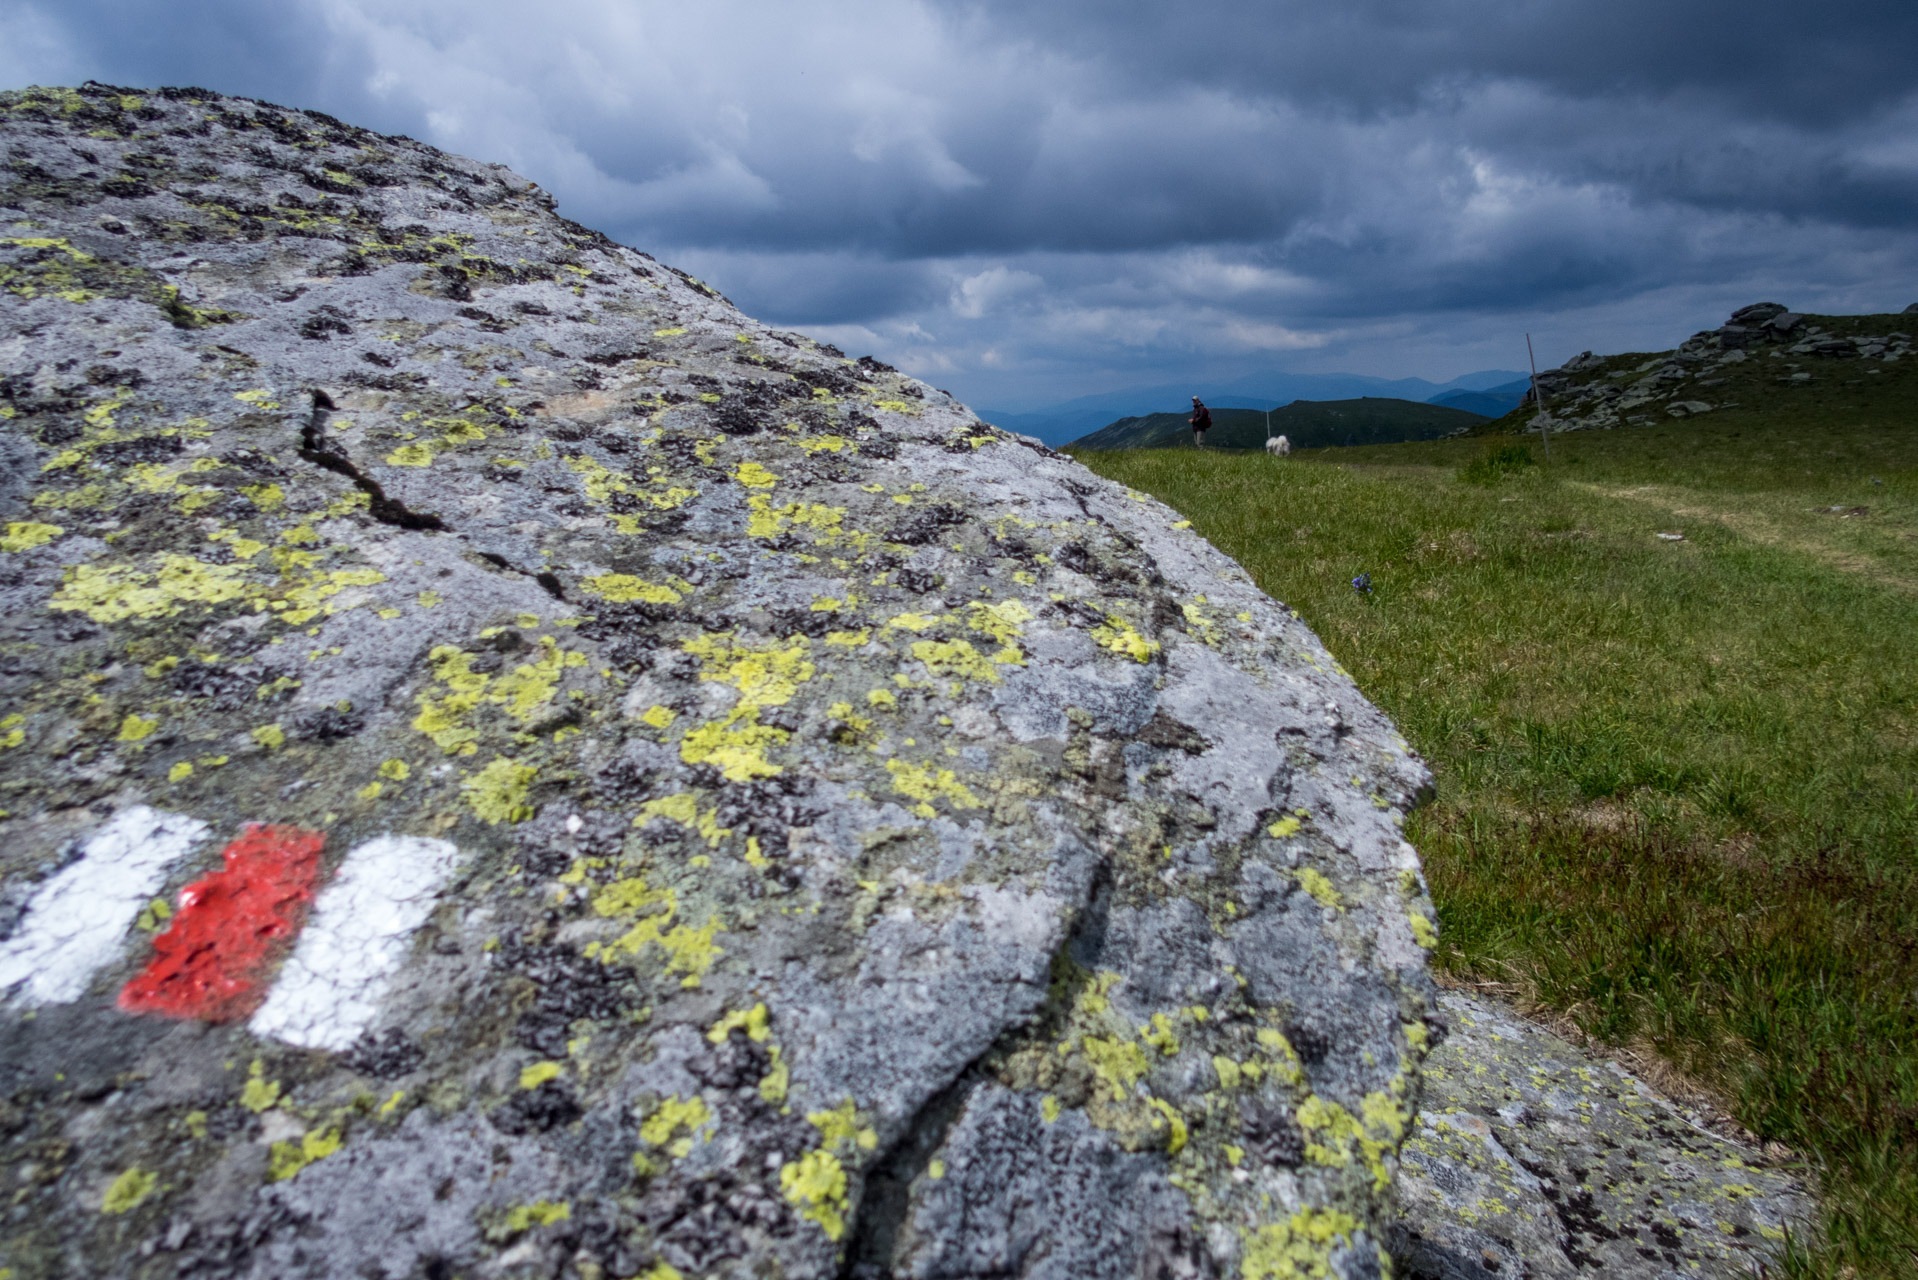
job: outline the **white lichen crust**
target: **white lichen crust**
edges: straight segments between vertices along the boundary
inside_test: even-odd
[[[110,961],[68,1000],[13,1014],[0,1054],[11,1097],[0,1265],[25,1276],[703,1275],[1376,1276],[1433,1001],[1424,965],[1435,917],[1401,820],[1429,784],[1426,770],[1300,621],[1163,505],[979,420],[943,391],[747,318],[702,283],[554,215],[550,198],[515,174],[315,116],[193,90],[0,93],[0,643],[0,806],[17,835],[0,845],[7,905],[27,903],[86,829],[143,802],[205,823],[213,838],[167,870],[161,896],[203,873],[246,821],[324,832],[326,887],[256,1019],[206,1027],[120,1013],[112,994],[149,957],[155,922],[120,923]]]

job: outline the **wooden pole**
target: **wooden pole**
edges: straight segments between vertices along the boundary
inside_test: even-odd
[[[1549,440],[1548,419],[1538,381],[1535,358],[1529,333],[1526,338],[1531,369],[1532,387],[1538,412],[1535,422],[1539,425],[1546,460],[1549,464]]]

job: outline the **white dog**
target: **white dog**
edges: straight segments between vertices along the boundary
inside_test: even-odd
[[[1280,458],[1288,457],[1291,451],[1291,446],[1288,438],[1282,434],[1274,438],[1268,439],[1265,445],[1266,451],[1272,456]]]

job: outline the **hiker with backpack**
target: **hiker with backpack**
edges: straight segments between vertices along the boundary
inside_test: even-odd
[[[1211,416],[1209,410],[1196,395],[1192,397],[1193,411],[1189,421],[1192,427],[1195,447],[1204,448],[1204,436],[1211,426]]]

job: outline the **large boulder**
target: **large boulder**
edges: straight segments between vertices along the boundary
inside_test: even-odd
[[[0,771],[1,1265],[17,1277],[86,1276],[1377,1276],[1433,1000],[1423,964],[1433,913],[1401,822],[1428,773],[1303,624],[1164,506],[980,421],[943,391],[745,317],[704,284],[554,214],[552,199],[518,175],[318,116],[196,90],[86,88],[0,94]]]
[[[1772,302],[1761,302],[1742,307],[1732,312],[1729,318],[1729,324],[1735,326],[1756,327],[1765,325],[1776,317],[1789,311],[1785,305]]]

